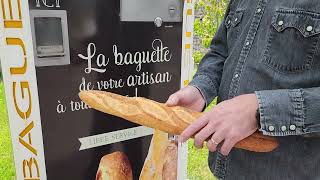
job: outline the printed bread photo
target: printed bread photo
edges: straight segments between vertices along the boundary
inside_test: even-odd
[[[96,180],[133,180],[133,178],[132,169],[129,161],[127,157],[124,153],[120,152],[113,152],[115,153],[108,154],[102,157],[99,166],[96,176]]]
[[[101,91],[83,91],[79,93],[80,98],[90,107],[105,113],[120,117],[127,120],[141,125],[160,130],[167,133],[179,135],[192,123],[201,116],[201,113],[179,106],[169,107],[162,103],[159,103],[155,101],[140,97],[127,97],[112,93]],[[234,147],[256,152],[269,152],[278,147],[278,143],[276,139],[272,137],[264,136],[259,133],[254,133],[254,134],[239,142]]]
[[[166,148],[164,154],[163,159],[164,161],[162,175],[163,180],[175,180],[177,179],[178,167],[178,146],[177,142],[171,141]]]
[[[141,180],[177,180],[177,174],[178,148],[177,143],[172,141],[168,140],[168,134],[160,131],[159,130],[155,130],[150,146],[149,151],[139,178]]]

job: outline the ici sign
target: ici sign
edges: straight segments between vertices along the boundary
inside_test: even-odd
[[[36,7],[39,7],[44,6],[50,8],[55,8],[53,7],[59,8],[60,6],[60,0],[52,0],[56,2],[48,2],[48,0],[36,0]]]

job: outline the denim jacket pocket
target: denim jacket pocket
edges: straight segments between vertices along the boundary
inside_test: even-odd
[[[315,13],[298,9],[278,9],[275,13],[272,19],[270,30],[268,37],[266,48],[263,59],[263,63],[275,70],[281,73],[298,73],[312,68],[313,61],[317,46],[320,34],[320,14]]]
[[[242,20],[243,14],[243,10],[236,10],[238,11],[233,11],[229,12],[228,16],[227,16],[225,21],[225,25],[227,29],[227,41],[229,48],[231,48],[230,45],[234,44],[234,43],[237,39],[241,28],[240,27],[239,25]]]

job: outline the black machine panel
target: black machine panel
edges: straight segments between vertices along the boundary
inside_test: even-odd
[[[95,178],[101,157],[107,154],[117,151],[124,152],[129,158],[133,171],[134,179],[138,179],[145,159],[148,152],[151,136],[143,137],[79,151],[81,145],[79,138],[86,137],[139,126],[113,116],[104,114],[86,107],[79,99],[78,94],[80,90],[91,89],[108,91],[130,96],[142,96],[165,103],[168,96],[180,88],[182,26],[181,17],[182,9],[181,1],[176,5],[171,1],[162,1],[170,7],[178,8],[179,12],[170,20],[170,8],[161,11],[152,18],[146,13],[147,18],[144,22],[140,15],[136,22],[134,17],[128,16],[131,12],[123,12],[121,4],[120,0],[29,0],[30,11],[31,15],[33,10],[46,12],[51,11],[47,17],[41,17],[37,11],[33,17],[33,39],[36,44],[35,55],[41,65],[36,67],[45,153],[47,176],[49,180],[59,179],[64,180],[91,180]],[[160,27],[156,26],[152,19],[161,18],[163,21]],[[136,0],[135,6],[145,6],[141,0],[141,4]],[[67,26],[63,27],[62,18],[66,18]],[[120,13],[126,14],[127,18],[121,19]],[[161,13],[169,13],[166,17]],[[61,17],[63,13],[67,17]]]

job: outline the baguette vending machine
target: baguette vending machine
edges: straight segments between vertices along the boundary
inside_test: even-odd
[[[116,117],[93,110],[79,99],[78,92],[85,90],[95,90],[108,91],[129,96],[143,96],[163,103],[170,95],[188,84],[192,68],[193,0],[187,0],[65,0],[1,0],[0,25],[0,55],[11,134],[16,172],[16,179],[26,180],[55,179],[67,180],[146,179],[186,179],[187,145],[175,143],[175,135],[165,134],[159,131],[128,122]]]

